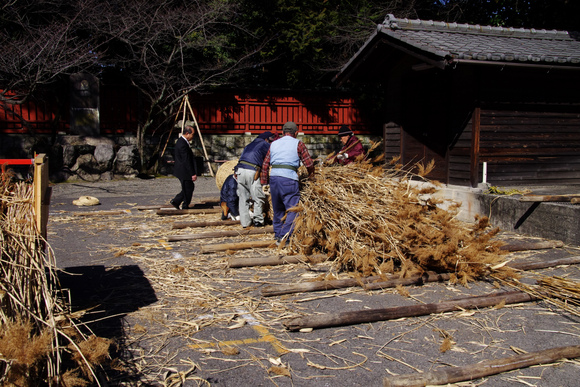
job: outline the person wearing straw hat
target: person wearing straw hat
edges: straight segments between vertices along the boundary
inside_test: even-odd
[[[359,139],[353,133],[348,126],[342,125],[339,130],[338,136],[343,146],[337,154],[335,159],[338,163],[342,165],[346,165],[352,163],[360,155],[365,153],[364,148]]]
[[[258,135],[258,137],[245,147],[235,168],[237,175],[239,203],[240,222],[243,228],[251,226],[264,227],[264,220],[263,207],[265,202],[266,196],[262,188],[259,177],[263,161],[270,147],[270,144],[278,137],[274,133],[267,131]],[[250,213],[250,207],[253,202],[253,211]]]
[[[181,190],[170,202],[176,209],[182,208],[183,209],[188,209],[190,204],[195,187],[194,183],[197,179],[197,167],[191,147],[190,143],[194,135],[194,128],[191,126],[185,126],[182,134],[175,144],[174,156],[175,162],[173,174],[176,177],[180,180]]]
[[[273,226],[277,244],[290,237],[294,226],[295,212],[285,212],[298,205],[300,198],[298,169],[301,162],[307,168],[309,178],[314,174],[314,164],[304,143],[296,138],[298,129],[294,122],[286,122],[283,127],[283,137],[272,143],[262,165],[262,170],[260,178],[262,184],[269,184],[273,213]]]

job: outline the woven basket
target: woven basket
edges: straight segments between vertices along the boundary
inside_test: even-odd
[[[238,160],[234,160],[230,160],[222,164],[218,169],[216,173],[215,180],[217,186],[219,190],[220,190],[228,176],[234,173],[234,167],[238,164]]]

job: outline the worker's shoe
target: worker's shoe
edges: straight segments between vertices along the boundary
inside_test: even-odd
[[[174,208],[179,210],[179,204],[177,203],[172,199],[171,201],[170,199],[170,203]]]
[[[254,227],[263,227],[265,226],[263,222],[255,222],[253,223]]]

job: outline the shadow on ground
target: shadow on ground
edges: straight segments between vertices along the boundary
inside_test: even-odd
[[[114,340],[116,347],[111,356],[114,359],[120,360],[123,366],[113,370],[109,369],[105,371],[109,379],[126,381],[139,379],[138,372],[126,366],[134,363],[130,359],[130,351],[126,350],[124,322],[124,317],[128,314],[157,301],[157,297],[150,283],[138,265],[111,267],[96,265],[94,266],[80,266],[66,268],[58,272],[61,288],[68,295],[72,312],[87,311],[78,322],[80,326],[84,326],[91,330],[87,334],[93,333],[97,336]]]

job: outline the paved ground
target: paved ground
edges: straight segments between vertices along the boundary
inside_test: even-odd
[[[172,178],[94,183],[67,183],[54,186],[49,219],[48,238],[62,272],[62,285],[70,289],[73,308],[88,311],[84,319],[97,335],[117,339],[122,366],[108,373],[108,385],[167,385],[181,375],[184,386],[204,385],[204,380],[216,386],[381,386],[384,377],[447,368],[515,355],[517,351],[531,351],[580,344],[580,319],[544,302],[523,303],[505,307],[448,313],[291,333],[282,324],[291,317],[421,304],[506,290],[491,282],[477,282],[468,287],[437,283],[406,287],[408,296],[393,289],[370,291],[352,288],[270,297],[262,296],[261,291],[268,286],[311,281],[326,274],[330,266],[305,264],[237,269],[228,268],[228,258],[277,255],[273,248],[234,253],[200,254],[200,247],[208,244],[255,239],[270,240],[271,236],[201,239],[167,242],[170,235],[190,235],[211,231],[207,229],[172,230],[175,221],[219,220],[219,214],[159,216],[153,211],[136,210],[136,206],[166,204],[179,189],[178,181]],[[568,361],[513,371],[462,385],[513,386],[577,386],[578,362]],[[577,247],[567,246],[561,249],[517,253],[512,256],[517,259],[538,260],[580,255]],[[204,176],[196,185],[194,201],[208,200],[220,196],[214,180]],[[549,268],[535,274],[580,278],[579,266]],[[96,196],[102,203],[95,207],[76,207],[71,201],[83,195]],[[219,226],[210,229],[240,230],[239,226]],[[127,211],[119,215],[98,214],[110,210]],[[441,346],[451,342],[448,351]]]

